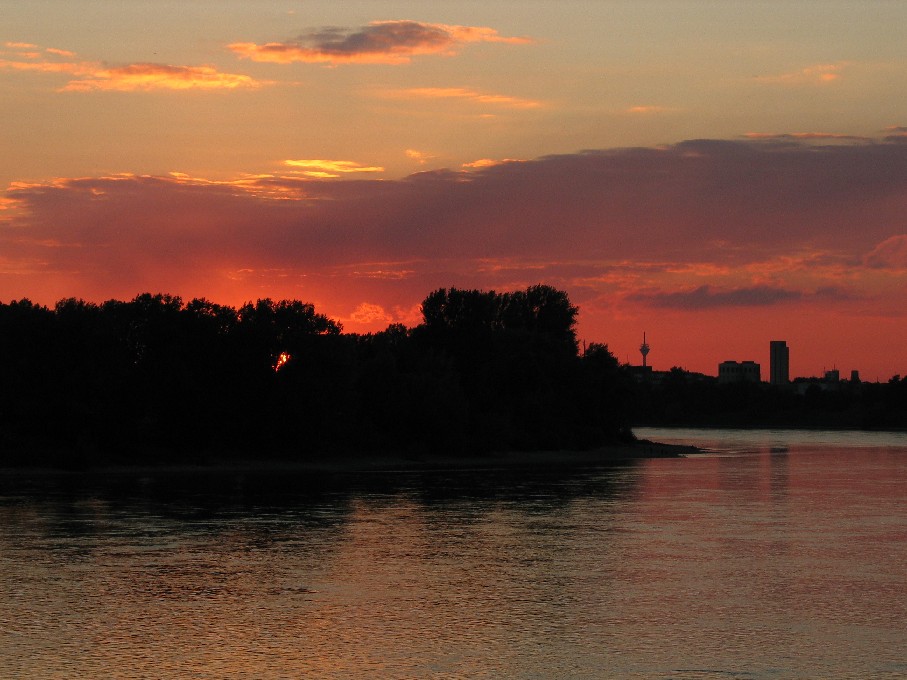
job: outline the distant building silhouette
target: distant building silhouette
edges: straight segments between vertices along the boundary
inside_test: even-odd
[[[749,361],[738,362],[729,360],[720,363],[718,369],[718,382],[723,384],[737,382],[753,382],[757,383],[761,382],[761,373],[760,366],[757,362]]]
[[[647,366],[647,356],[650,351],[650,347],[646,340],[646,334],[644,331],[643,338],[643,342],[640,348],[640,352],[642,356],[642,366],[644,370]]]
[[[770,384],[775,385],[785,385],[789,383],[789,349],[785,341],[779,340],[770,341]]]

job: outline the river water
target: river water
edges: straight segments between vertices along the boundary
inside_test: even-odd
[[[907,660],[907,434],[645,430],[637,434],[653,440],[697,443],[709,449],[698,455],[568,471],[461,470],[338,474],[240,472],[12,473],[0,474],[0,678],[906,678]]]

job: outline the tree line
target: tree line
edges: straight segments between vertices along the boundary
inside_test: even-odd
[[[144,293],[129,301],[110,300],[99,304],[69,297],[48,308],[23,299],[0,305],[0,466],[49,462],[62,464],[188,462],[218,457],[309,459],[338,452],[482,453],[496,450],[581,449],[630,439],[629,381],[606,345],[593,344],[579,352],[575,329],[578,310],[563,291],[537,284],[524,290],[502,293],[451,288],[433,291],[422,303],[422,322],[410,329],[398,323],[374,334],[344,333],[341,324],[301,301],[261,299],[236,308],[205,300]]]

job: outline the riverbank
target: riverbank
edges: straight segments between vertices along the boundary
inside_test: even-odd
[[[54,472],[63,474],[87,472],[116,473],[198,471],[241,472],[293,472],[332,473],[394,471],[401,470],[490,469],[510,468],[533,469],[557,469],[600,466],[630,461],[636,459],[679,457],[699,452],[695,446],[663,443],[646,440],[631,443],[606,446],[588,450],[513,451],[471,455],[391,453],[337,453],[299,459],[279,457],[252,458],[240,456],[210,456],[186,462],[163,461],[158,464],[149,464],[146,458],[140,465],[106,464],[0,467],[0,474]]]

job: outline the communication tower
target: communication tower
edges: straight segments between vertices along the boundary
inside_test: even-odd
[[[644,331],[643,342],[639,349],[642,356],[642,366],[645,368],[647,365],[647,356],[650,351],[650,347],[646,340],[646,335]]]

